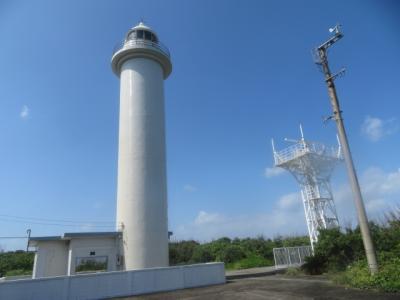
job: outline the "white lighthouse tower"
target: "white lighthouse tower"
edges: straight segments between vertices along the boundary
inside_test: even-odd
[[[119,131],[118,172],[117,197],[117,229],[123,232],[123,265],[126,270],[144,268],[168,266],[168,238],[165,135],[164,100],[164,80],[171,74],[172,67],[168,49],[161,44],[155,32],[141,22],[129,30],[122,44],[116,48],[111,61],[113,72],[120,77],[120,108]]]

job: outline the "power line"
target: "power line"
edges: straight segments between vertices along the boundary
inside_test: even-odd
[[[0,214],[0,217],[12,218],[24,220],[28,220],[39,221],[48,222],[67,223],[86,224],[86,223],[97,224],[114,224],[114,222],[110,221],[83,221],[71,220],[51,219],[44,218],[30,217],[25,217],[12,215]]]
[[[96,225],[88,223],[65,224],[59,223],[50,223],[40,222],[25,220],[13,220],[5,219],[0,217],[0,222],[10,222],[28,224],[32,224],[43,225],[52,226],[71,227],[96,227],[108,228],[115,227],[115,225]]]

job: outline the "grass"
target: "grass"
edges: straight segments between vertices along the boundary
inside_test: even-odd
[[[290,267],[286,270],[285,275],[290,276],[295,276],[304,275],[304,272],[299,268],[294,267]]]
[[[15,270],[11,270],[7,272],[6,272],[5,276],[8,277],[12,276],[16,276],[31,275],[32,274],[32,270],[16,269]]]
[[[272,261],[269,260],[257,255],[252,254],[247,257],[235,262],[230,263],[226,264],[226,269],[231,270],[235,270],[252,268],[259,267],[269,266],[273,265]]]
[[[371,289],[389,292],[400,292],[400,258],[396,257],[391,257],[381,260],[380,267],[378,273],[374,275],[370,274],[368,266],[365,260],[358,261],[349,266],[347,270],[333,275],[332,280],[336,283],[362,289]]]

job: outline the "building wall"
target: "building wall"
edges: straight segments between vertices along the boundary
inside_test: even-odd
[[[96,257],[107,257],[107,271],[114,271],[118,270],[117,262],[118,248],[117,250],[116,238],[112,237],[108,238],[82,238],[72,239],[70,242],[68,251],[69,255],[68,271],[67,275],[72,275],[76,273],[75,270],[76,266],[77,258],[89,257],[93,258]]]
[[[217,284],[221,284],[225,283],[224,263],[209,263],[165,268],[155,268],[139,270],[88,274],[50,278],[23,280],[7,281],[0,283],[0,299],[24,300],[29,299],[52,300],[106,299],[110,298],[144,294]]]
[[[119,254],[119,237],[107,237],[89,238],[74,238],[70,240],[48,241],[37,241],[36,252],[34,262],[33,274],[32,278],[38,278],[58,276],[73,275],[77,273],[75,271],[78,258],[107,258],[107,272],[120,270],[121,268],[117,262],[117,258]]]
[[[61,240],[59,241],[44,241],[40,242],[35,255],[33,275],[33,278],[37,278],[55,276],[62,276],[67,274],[68,256],[68,241]]]

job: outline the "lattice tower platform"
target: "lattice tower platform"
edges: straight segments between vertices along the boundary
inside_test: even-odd
[[[342,160],[340,143],[337,147],[328,147],[321,143],[308,141],[307,142],[304,138],[302,129],[300,125],[301,136],[301,140],[290,140],[286,139],[286,141],[294,142],[295,144],[276,152],[273,140],[272,143],[275,167],[283,168],[289,171],[295,178],[300,185],[306,220],[312,249],[314,249],[314,245],[318,240],[318,230],[338,227],[339,225],[337,214],[333,198],[330,182],[330,178],[335,166]]]

